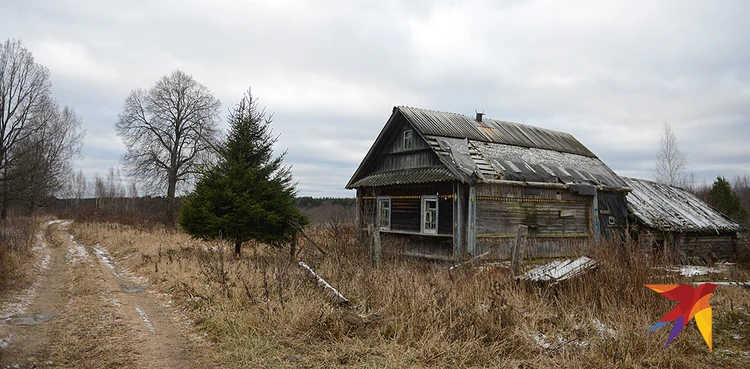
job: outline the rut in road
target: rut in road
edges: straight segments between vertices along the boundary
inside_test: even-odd
[[[0,367],[110,367],[133,368],[185,368],[202,367],[194,343],[188,339],[188,329],[155,293],[148,290],[145,281],[131,275],[118,267],[103,247],[78,244],[68,230],[69,222],[56,221],[44,223],[39,232],[29,268],[35,268],[36,279],[30,288],[16,295],[4,298],[5,302],[0,308]]]

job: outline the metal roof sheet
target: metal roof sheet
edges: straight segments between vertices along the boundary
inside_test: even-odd
[[[622,177],[633,190],[626,197],[629,211],[647,226],[667,231],[695,231],[699,232],[712,231],[724,231],[735,232],[743,230],[741,226],[690,193],[680,188],[641,179]]]
[[[424,135],[428,135],[459,138],[531,148],[538,148],[576,154],[589,157],[597,157],[570,134],[566,133],[527,125],[486,118],[480,122],[461,114],[429,110],[402,106],[396,108]]]
[[[433,167],[409,169],[381,172],[370,175],[357,181],[351,185],[352,188],[363,187],[371,187],[419,183],[425,183],[449,181],[456,179],[449,169],[443,166],[433,166]]]

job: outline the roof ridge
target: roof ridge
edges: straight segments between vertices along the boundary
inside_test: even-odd
[[[483,122],[490,121],[508,124],[518,125],[528,127],[559,133],[568,135],[572,137],[572,134],[568,132],[538,126],[525,123],[516,122],[486,117],[483,118]],[[394,108],[404,108],[416,110],[436,113],[457,115],[466,118],[470,121],[476,122],[475,119],[468,115],[461,113],[446,111],[423,108],[415,107],[404,105],[399,105]]]

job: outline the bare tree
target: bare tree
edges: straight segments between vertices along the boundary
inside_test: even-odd
[[[46,99],[45,103],[40,109],[40,113],[31,119],[30,126],[34,127],[31,134],[21,141],[15,144],[9,155],[13,160],[8,162],[5,173],[6,198],[18,200],[25,208],[27,212],[33,211],[35,207],[45,205],[47,199],[54,195],[60,195],[65,196],[65,186],[73,175],[71,162],[79,155],[84,133],[81,127],[81,120],[72,109],[66,107],[61,109],[57,102],[51,99]]]
[[[0,177],[2,189],[2,207],[1,216],[4,220],[7,216],[11,190],[9,182],[12,178],[10,171],[22,150],[18,150],[17,146],[35,133],[40,127],[40,116],[46,114],[51,92],[51,84],[47,68],[34,62],[32,53],[23,47],[20,40],[13,40],[9,39],[0,45]]]
[[[80,200],[82,200],[87,194],[87,190],[88,182],[82,171],[79,168],[79,172],[74,176],[74,194],[77,204],[80,204]]]
[[[126,101],[116,125],[117,132],[127,147],[127,153],[123,155],[122,161],[129,175],[139,178],[153,191],[165,192],[169,203],[169,217],[173,216],[175,195],[180,185],[192,179],[199,166],[207,161],[213,155],[213,148],[218,136],[218,111],[220,103],[207,88],[182,71],[177,70],[171,74],[163,77],[149,90],[138,89],[131,92]]]
[[[685,152],[680,149],[675,135],[672,130],[671,126],[668,122],[664,122],[661,133],[658,150],[657,149],[655,176],[657,181],[666,184],[676,186],[682,186],[686,184],[686,174],[687,158]]]
[[[106,195],[106,189],[104,181],[99,175],[98,173],[95,173],[93,178],[94,188],[94,195],[96,199],[96,207],[100,209],[103,208],[104,202]]]

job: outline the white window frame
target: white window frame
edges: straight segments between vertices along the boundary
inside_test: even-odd
[[[390,196],[377,196],[377,223],[379,231],[390,231],[391,225],[392,204]],[[382,216],[384,210],[388,221],[384,223]],[[387,207],[382,206],[387,203]]]
[[[413,149],[414,145],[414,135],[413,130],[409,129],[404,131],[402,137],[402,150],[409,150]],[[408,133],[408,142],[407,140],[407,132]]]
[[[437,234],[438,232],[439,206],[438,195],[425,195],[421,197],[421,232],[425,234]],[[434,209],[428,209],[428,202],[434,202]],[[434,210],[434,214],[431,216],[435,219],[427,219]],[[434,224],[434,227],[431,226]]]

